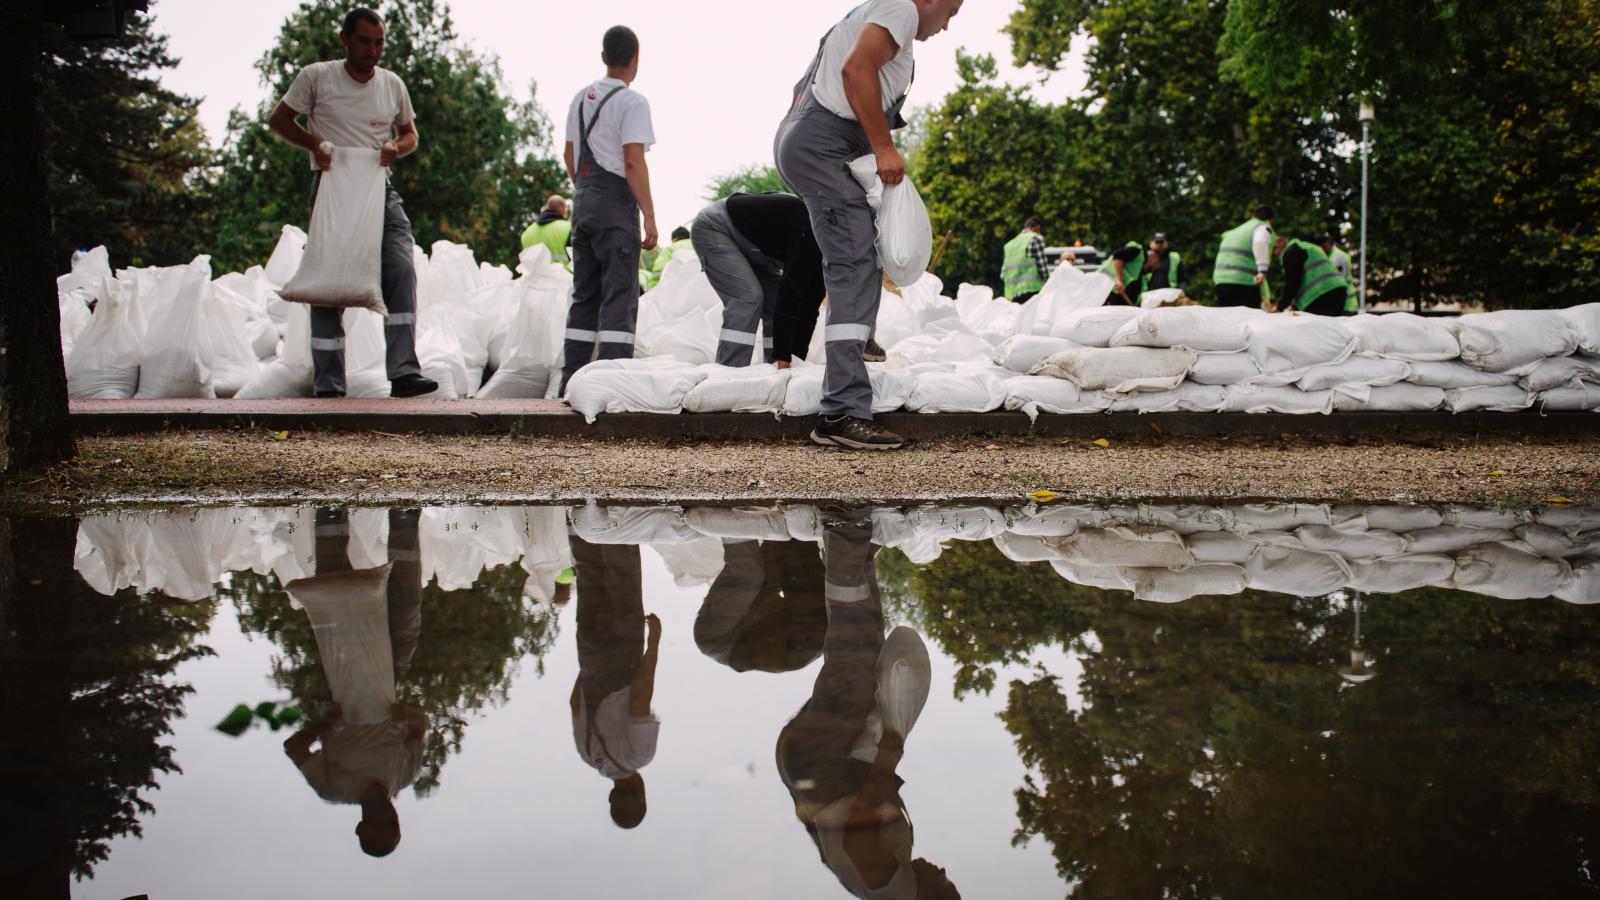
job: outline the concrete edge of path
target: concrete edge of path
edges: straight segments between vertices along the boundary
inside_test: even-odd
[[[663,414],[634,413],[602,414],[592,426],[561,401],[300,399],[251,401],[219,400],[72,401],[70,408],[74,431],[80,435],[157,433],[175,429],[237,429],[454,434],[502,434],[531,437],[664,441],[669,440],[763,440],[801,438],[809,432],[813,419],[741,413]],[[1540,413],[1530,410],[1512,413],[1411,413],[1351,412],[1322,415],[1195,413],[1040,415],[1034,422],[1021,412],[919,414],[900,412],[877,417],[884,426],[914,440],[969,436],[1120,437],[1155,434],[1193,436],[1232,434],[1281,434],[1351,437],[1434,435],[1455,436],[1570,437],[1600,435],[1600,414],[1585,412]]]

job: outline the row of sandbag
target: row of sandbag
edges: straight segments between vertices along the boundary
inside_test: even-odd
[[[296,271],[307,240],[299,229],[286,225],[268,264],[212,280],[209,258],[203,256],[186,266],[112,271],[104,247],[77,256],[72,271],[58,280],[63,352],[72,399],[243,398],[272,399],[310,396],[313,388],[309,307],[282,301],[279,288]],[[417,282],[416,349],[425,374],[441,384],[435,398],[541,399],[552,393],[552,372],[558,371],[571,275],[551,262],[547,248],[536,247],[522,253],[517,278],[506,267],[476,263],[469,247],[440,241],[429,256],[416,247],[414,255]],[[354,397],[388,396],[383,318],[365,309],[344,312],[347,394]]]
[[[1346,589],[1386,593],[1431,586],[1506,598],[1556,597],[1580,605],[1600,602],[1600,510],[1558,507],[1529,511],[1452,506],[1290,504],[1085,506],[1057,504],[1025,507],[935,506],[868,510],[874,543],[899,549],[918,565],[936,561],[948,541],[989,541],[1018,563],[1048,563],[1074,583],[1133,592],[1142,599],[1167,602],[1252,589],[1314,597]],[[821,540],[826,518],[816,507],[800,504],[741,507],[579,507],[450,507],[423,510],[419,526],[422,580],[448,590],[467,589],[488,569],[519,562],[529,574],[525,595],[542,600],[553,596],[555,575],[570,565],[569,532],[591,543],[650,545],[661,555],[679,586],[710,583],[723,568],[723,540]],[[314,512],[310,507],[111,513],[86,517],[80,528],[75,564],[88,584],[105,594],[129,587],[199,600],[232,571],[274,572],[282,584],[315,572]],[[358,569],[386,563],[387,516],[383,510],[351,510],[349,562]]]

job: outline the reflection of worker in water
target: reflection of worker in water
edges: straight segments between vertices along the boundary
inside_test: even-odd
[[[695,623],[695,641],[703,653],[737,671],[789,672],[804,668],[820,653],[827,622],[821,561],[815,544],[797,541],[750,541],[728,541],[724,543],[724,568],[708,591]]]
[[[356,831],[362,849],[371,856],[386,856],[399,844],[401,833],[392,798],[415,781],[420,769],[427,719],[421,710],[407,707],[397,701],[396,678],[406,673],[416,649],[421,627],[421,592],[417,510],[389,511],[388,565],[353,571],[349,557],[349,525],[344,510],[318,510],[315,576],[292,581],[285,589],[310,618],[331,696],[319,718],[283,742],[285,751],[317,794],[328,802],[360,805],[363,814]]]
[[[654,758],[660,725],[651,708],[661,630],[660,619],[643,611],[639,549],[637,545],[591,544],[575,536],[571,540],[576,572],[576,603],[579,673],[570,699],[575,743],[582,759],[614,783],[609,798],[611,817],[620,828],[635,828],[646,815],[645,785],[639,771]]]
[[[886,638],[869,525],[864,516],[829,525],[825,533],[827,630],[823,648],[823,663],[809,701],[782,731],[777,744],[777,768],[794,802],[796,814],[817,846],[822,861],[853,896],[875,900],[911,900],[915,898],[960,898],[943,869],[913,855],[913,828],[901,794],[902,781],[896,772],[909,734],[927,698],[931,674],[926,647],[916,632],[901,625]]]

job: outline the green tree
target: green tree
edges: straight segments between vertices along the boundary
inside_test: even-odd
[[[706,187],[705,199],[712,202],[724,199],[736,193],[787,192],[789,189],[773,165],[751,164],[715,177]]]
[[[122,39],[74,40],[61,28],[46,29],[40,53],[45,156],[54,222],[53,264],[65,272],[74,249],[105,245],[117,267],[182,264],[208,248],[199,245],[194,222],[205,206],[207,178],[213,155],[197,118],[199,99],[178,95],[161,85],[159,76],[179,63],[169,52],[167,37],[156,30],[151,19],[136,15],[128,17]]]
[[[497,58],[479,53],[458,39],[445,0],[389,0],[377,7],[387,26],[385,63],[406,82],[414,106],[421,141],[418,153],[396,164],[392,178],[404,199],[418,245],[426,248],[439,239],[468,244],[484,259],[501,263],[516,258],[520,233],[548,195],[568,189],[563,167],[551,150],[553,129],[534,93],[523,103],[508,96]],[[314,62],[343,58],[337,35],[348,5],[334,0],[307,0],[285,22],[273,47],[255,64],[268,93],[252,115],[236,109],[231,118],[215,196],[217,259],[222,268],[236,269],[261,262],[272,249],[282,224],[306,222],[309,178],[305,154],[275,138],[265,121],[301,69]]]

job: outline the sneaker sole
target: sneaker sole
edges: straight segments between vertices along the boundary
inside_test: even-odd
[[[826,436],[820,435],[817,431],[813,430],[809,435],[811,442],[819,446],[828,447],[836,447],[841,446]]]
[[[834,445],[848,449],[872,451],[889,451],[901,449],[905,446],[904,441],[892,444],[871,444],[854,441],[842,436],[830,438]]]

